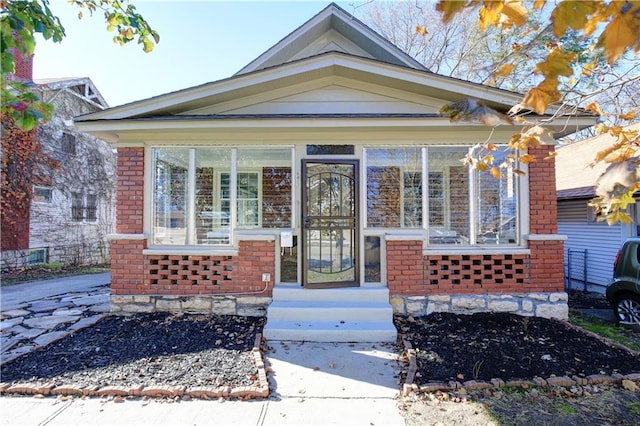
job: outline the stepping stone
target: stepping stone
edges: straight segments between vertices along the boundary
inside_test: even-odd
[[[94,315],[90,317],[83,318],[74,324],[72,324],[69,328],[70,331],[74,331],[91,326],[92,325],[93,325],[108,315],[102,314],[97,314],[99,315]]]
[[[88,295],[90,296],[85,295],[80,297],[72,298],[66,298],[62,301],[71,301],[74,305],[78,306],[89,305],[100,304],[105,303],[109,299],[108,295],[104,294],[105,295]]]
[[[36,349],[36,347],[32,345],[24,345],[12,351],[2,355],[1,360],[2,358],[2,363],[5,363],[14,359],[22,355],[30,352]]]
[[[2,330],[11,328],[15,326],[23,323],[24,319],[24,317],[20,316],[21,317],[10,318],[12,319],[3,320],[0,324],[0,329],[3,329]]]
[[[62,316],[66,315],[67,316],[80,316],[85,311],[82,309],[68,309],[64,308],[66,309],[59,309],[53,312],[52,315],[55,316]]]
[[[31,328],[29,329],[25,329],[25,331],[21,333],[17,334],[17,337],[22,339],[25,340],[32,340],[32,339],[41,335],[46,332],[46,330],[38,328]]]
[[[111,307],[110,303],[105,303],[103,304],[96,305],[90,306],[88,307],[88,311],[92,312],[101,313],[110,313],[111,311]]]
[[[2,313],[2,317],[5,318],[12,318],[20,316],[25,316],[29,314],[30,312],[24,309],[15,309],[13,310],[3,311]]]
[[[72,302],[61,302],[49,300],[39,301],[32,303],[30,310],[37,313],[51,311],[62,308],[72,306]]]
[[[34,328],[48,329],[52,329],[61,324],[65,323],[74,322],[81,318],[77,316],[55,315],[57,316],[50,316],[35,318],[31,318],[24,321],[24,325]]]
[[[45,346],[69,334],[69,332],[65,331],[56,331],[54,332],[47,333],[40,336],[33,341],[36,346]]]

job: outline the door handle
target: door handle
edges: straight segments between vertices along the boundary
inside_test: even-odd
[[[310,228],[311,220],[311,218],[307,216],[308,217],[304,217],[303,224],[304,228],[306,228],[306,229]]]

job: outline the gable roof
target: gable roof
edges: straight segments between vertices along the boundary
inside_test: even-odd
[[[521,100],[521,94],[433,73],[335,4],[332,4],[231,77],[74,118],[76,125],[84,131],[91,132],[105,139],[115,141],[123,131],[200,128],[283,127],[285,120],[295,120],[298,127],[308,126],[312,119],[315,127],[321,117],[331,120],[322,127],[389,126],[392,119],[396,119],[392,127],[407,125],[407,121],[396,120],[400,117],[410,119],[410,126],[429,127],[460,127],[461,123],[453,123],[438,113],[440,106],[470,98],[480,99],[490,107],[503,112]],[[595,115],[580,112],[572,117],[572,130],[566,130],[566,116],[557,119],[548,125],[561,135],[594,125]],[[378,100],[377,109],[360,108],[366,104],[373,105],[374,98]],[[463,123],[469,127],[483,127],[476,123]],[[386,110],[386,104],[395,107]]]
[[[64,91],[82,99],[83,100],[92,104],[102,110],[107,109],[109,106],[90,78],[86,77],[82,77],[78,78],[58,78],[36,79],[33,81],[37,89],[44,92],[49,91]]]
[[[592,166],[591,165],[595,158],[597,153],[611,146],[616,142],[617,138],[608,133],[604,133],[584,140],[559,147],[555,158],[556,164],[556,184],[557,196],[558,200],[569,199],[586,199],[595,197],[595,186],[598,179],[609,165],[603,161]],[[640,130],[640,122],[626,127],[631,130]]]
[[[412,68],[424,71],[428,71],[426,67],[333,2],[324,9],[255,59],[236,73],[238,75],[278,65],[330,51],[336,51],[369,58],[388,63]]]

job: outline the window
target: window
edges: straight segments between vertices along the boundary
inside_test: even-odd
[[[402,227],[417,228],[422,227],[422,184],[421,180],[422,160],[421,148],[380,148],[366,150],[367,174],[367,227],[398,228]]]
[[[268,149],[196,148],[154,148],[153,231],[152,243],[167,245],[230,245],[231,229],[264,228],[287,228],[291,226],[291,160],[291,149],[272,148]]]
[[[468,152],[469,147],[427,147],[423,148],[373,148],[365,150],[367,169],[366,181],[367,215],[367,228],[414,228],[425,229],[428,235],[428,244],[487,245],[518,243],[518,181],[512,166],[504,162],[506,155],[505,149],[494,152],[495,163],[500,165],[503,174],[498,180],[489,174],[470,169],[459,162]]]
[[[86,198],[85,217],[86,221],[97,221],[97,196],[94,194],[87,194]]]
[[[28,261],[29,265],[34,265],[39,264],[48,263],[49,255],[49,248],[39,248],[37,249],[31,249],[29,253],[29,257]]]
[[[84,216],[83,213],[83,197],[81,193],[74,192],[70,195],[72,195],[71,205],[72,215],[72,221],[82,221]]]
[[[33,190],[33,201],[40,203],[52,203],[52,189],[47,187],[35,186]]]
[[[61,142],[61,151],[66,154],[76,155],[76,136],[72,134],[68,133],[64,133]]]

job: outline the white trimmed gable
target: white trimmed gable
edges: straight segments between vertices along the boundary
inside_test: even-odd
[[[331,4],[235,74],[239,75],[283,64],[330,51],[336,51],[377,60],[386,63],[408,67],[424,71],[428,71],[426,67],[350,14],[332,2]]]

